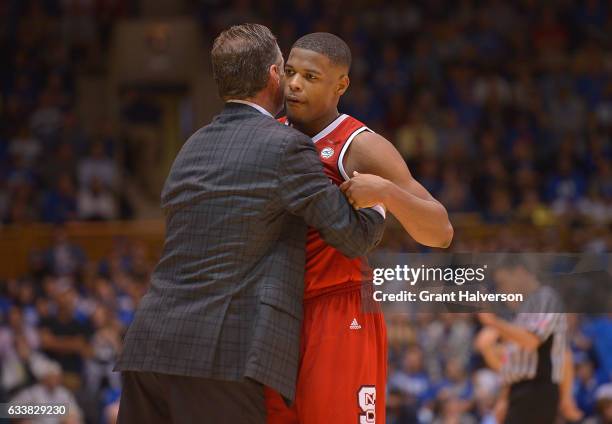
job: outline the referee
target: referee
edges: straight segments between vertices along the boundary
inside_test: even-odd
[[[562,304],[557,294],[550,287],[542,287],[534,274],[521,263],[514,263],[497,269],[495,273],[495,278],[498,285],[512,291],[524,293],[526,300],[518,309],[515,318],[511,322],[502,319],[491,313],[480,313],[479,318],[482,324],[495,330],[505,342],[501,368],[502,379],[509,388],[507,413],[504,424],[551,424],[555,422],[559,405],[560,392],[559,387],[562,381],[567,331],[566,317],[562,310]]]

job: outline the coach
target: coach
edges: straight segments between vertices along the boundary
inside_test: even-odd
[[[167,233],[161,258],[153,273],[150,289],[140,302],[135,318],[126,335],[124,348],[116,368],[122,371],[123,388],[119,414],[119,423],[263,423],[265,419],[263,386],[270,386],[289,400],[293,400],[298,362],[307,225],[315,227],[326,241],[349,256],[363,255],[376,245],[382,236],[384,220],[381,214],[371,209],[355,211],[335,185],[325,176],[314,146],[308,137],[273,119],[283,106],[283,59],[275,38],[266,27],[252,23],[232,27],[219,35],[212,48],[213,73],[220,95],[227,102],[221,114],[190,137],[176,158],[162,192],[162,207],[165,213]]]

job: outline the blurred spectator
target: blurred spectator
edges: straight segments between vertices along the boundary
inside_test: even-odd
[[[518,219],[539,227],[553,224],[555,218],[550,209],[539,199],[539,195],[537,191],[532,189],[529,189],[522,192],[520,202],[516,209],[516,214]]]
[[[434,393],[434,387],[433,382],[425,370],[423,360],[423,350],[417,345],[413,345],[407,349],[404,355],[401,369],[389,377],[389,390],[397,390],[403,394],[415,400],[415,403],[419,409],[432,400]]]
[[[458,212],[471,212],[476,206],[471,194],[469,186],[459,173],[457,169],[451,166],[449,166],[444,170],[442,184],[440,189],[437,193],[437,198],[446,208],[449,213]],[[432,182],[427,183],[431,186]]]
[[[511,88],[507,81],[499,75],[494,73],[480,76],[476,81],[474,88],[474,98],[476,102],[482,105],[487,103],[492,100],[498,101],[504,104],[509,103],[511,99]]]
[[[36,165],[36,162],[39,156],[42,152],[42,147],[40,142],[36,138],[32,137],[27,126],[23,126],[16,137],[11,140],[8,150],[12,157],[18,157],[22,160],[25,167],[30,168]]]
[[[48,149],[57,139],[58,134],[61,127],[62,119],[61,111],[51,93],[46,92],[41,94],[37,110],[32,115],[30,121],[30,127],[34,135],[40,138]]]
[[[78,118],[74,112],[65,112],[63,119],[63,123],[60,141],[62,143],[70,146],[72,151],[77,153],[78,156],[82,156],[86,154],[88,149],[88,139],[83,129],[80,125]]]
[[[54,242],[52,246],[46,253],[49,268],[55,276],[71,276],[78,275],[85,263],[86,258],[84,253],[80,247],[70,242],[64,229],[59,227],[55,230],[54,237]]]
[[[595,108],[595,113],[598,121],[602,127],[611,128],[612,126],[612,81],[609,81],[605,89],[601,100]]]
[[[411,403],[407,401],[406,397],[399,389],[394,389],[389,391],[386,402],[387,406],[386,421],[387,424],[418,424],[418,412]]]
[[[597,391],[595,395],[597,413],[596,416],[590,418],[585,420],[585,424],[608,424],[612,422],[612,383],[608,383],[601,386]]]
[[[474,335],[474,327],[470,319],[469,315],[458,313],[447,313],[441,315],[436,319],[432,316],[422,315],[420,318],[420,329],[419,338],[425,353],[425,360],[428,373],[433,379],[438,380],[442,378],[444,365],[450,360],[459,361],[455,365],[463,368],[467,367],[471,352],[470,347],[465,344],[464,340],[471,339]]]
[[[372,91],[363,81],[353,80],[351,83],[351,89],[343,96],[341,110],[345,113],[355,116],[362,120],[369,126],[376,129],[381,126],[384,113],[382,105],[382,99],[373,95]]]
[[[476,415],[481,418],[482,424],[490,424],[495,422],[493,410],[500,392],[501,386],[501,379],[499,375],[490,369],[480,369],[473,374],[474,398]]]
[[[81,322],[76,319],[75,312],[76,293],[70,286],[64,283],[58,283],[55,289],[55,300],[57,309],[56,313],[41,320],[39,324],[39,332],[42,351],[48,356],[60,364],[65,373],[64,382],[69,388],[74,389],[81,387],[81,374],[83,367],[83,358],[90,355],[90,348],[88,341],[93,333],[87,319]]]
[[[599,366],[600,377],[604,380],[612,380],[612,355],[609,354],[612,352],[612,313],[608,313],[607,315],[595,316],[589,319],[585,320],[581,329],[582,334],[589,340],[596,356]]]
[[[465,411],[463,402],[459,399],[453,396],[440,401],[436,404],[436,417],[432,422],[432,424],[448,424],[452,423],[465,424],[477,424],[477,420],[471,415]]]
[[[586,196],[582,198],[578,201],[577,208],[578,212],[587,219],[592,222],[600,224],[604,224],[612,221],[612,203],[604,197],[597,186],[591,186]]]
[[[121,327],[111,314],[111,311],[104,306],[98,306],[92,316],[92,319],[95,331],[91,340],[92,357],[86,361],[86,366],[85,375],[87,379],[85,383],[88,392],[98,398],[101,390],[110,387],[114,389],[120,388],[120,374],[112,372],[117,355],[121,348]]]
[[[551,121],[553,128],[561,134],[569,132],[574,133],[584,126],[585,120],[585,111],[580,98],[573,94],[568,87],[562,87],[559,94],[558,98],[551,101],[550,110]]]
[[[12,306],[8,312],[8,324],[0,328],[0,356],[2,367],[2,387],[6,393],[12,394],[33,382],[33,377],[31,369],[31,359],[41,355],[36,351],[39,347],[39,340],[37,331],[34,327],[24,322],[22,311],[18,306]]]
[[[100,180],[96,175],[90,181],[88,186],[82,188],[78,197],[78,209],[79,217],[84,220],[110,220],[117,217],[117,205],[113,194]]]
[[[56,362],[44,358],[35,361],[32,365],[32,371],[39,383],[24,389],[11,399],[11,403],[18,405],[65,405],[67,412],[66,417],[46,417],[37,419],[32,422],[40,423],[55,423],[76,424],[83,423],[82,414],[79,406],[74,396],[67,388],[62,385],[62,367]]]
[[[49,223],[60,224],[77,218],[77,200],[75,186],[69,174],[61,174],[58,178],[54,189],[50,190],[44,195],[42,211],[42,220]]]
[[[118,173],[115,162],[106,156],[103,143],[97,142],[92,145],[90,155],[80,161],[78,171],[79,185],[82,187],[89,187],[93,179],[97,179],[102,184],[110,188],[114,188],[118,182]]]
[[[401,92],[408,86],[407,76],[408,74],[406,65],[402,59],[398,47],[391,43],[388,43],[384,45],[379,66],[376,71],[373,83],[378,88],[376,93],[384,98],[390,96],[396,92]]]
[[[11,194],[10,204],[6,218],[6,222],[10,224],[30,224],[37,221],[38,207],[34,189],[31,184],[24,183],[20,183],[13,187]]]
[[[578,408],[587,416],[593,415],[595,411],[595,393],[601,382],[597,375],[595,373],[595,368],[593,362],[589,359],[587,354],[583,352],[574,355],[574,361],[576,365],[576,381],[574,390],[574,394]]]
[[[438,152],[438,142],[436,134],[434,130],[425,120],[421,113],[414,107],[407,118],[406,124],[399,129],[396,135],[395,144],[402,156],[408,160],[420,159],[435,156]]]
[[[52,153],[50,159],[41,165],[42,181],[45,187],[52,187],[62,174],[69,175],[72,181],[76,181],[76,160],[75,153],[71,145],[66,143],[60,143]]]
[[[0,226],[8,220],[8,213],[10,209],[10,197],[7,189],[6,188],[6,182],[2,179],[0,179]]]
[[[95,7],[97,3],[93,1],[71,0],[64,0],[62,3],[62,27],[65,39],[68,43],[83,47],[90,45],[95,41],[96,34]]]
[[[485,215],[485,220],[490,223],[503,224],[509,223],[513,213],[512,200],[509,192],[505,188],[499,187],[492,190],[488,207],[488,209]]]
[[[458,358],[450,358],[446,360],[444,377],[436,388],[437,394],[437,398],[442,400],[450,398],[455,398],[463,403],[463,410],[468,411],[471,407],[471,400],[473,397],[473,387],[468,374],[466,365]]]
[[[585,188],[585,182],[583,176],[575,170],[575,166],[568,157],[562,157],[558,159],[557,169],[558,173],[549,181],[547,193],[549,198],[553,203],[553,208],[557,213],[561,214],[571,209],[574,203],[580,197],[584,194]]]

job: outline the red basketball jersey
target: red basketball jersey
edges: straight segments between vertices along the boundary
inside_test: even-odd
[[[309,228],[308,232],[306,250],[305,293],[305,298],[315,295],[321,290],[349,282],[362,282],[370,273],[365,257],[351,259],[343,255],[340,251],[329,245],[322,239],[318,231],[313,228]],[[346,114],[342,114],[324,129],[312,138],[314,144],[319,154],[320,159],[324,166],[324,172],[335,185],[340,185],[349,178],[343,166],[343,159],[353,139],[360,133],[364,131],[370,131],[362,122]],[[287,117],[283,117],[279,121],[288,125]]]

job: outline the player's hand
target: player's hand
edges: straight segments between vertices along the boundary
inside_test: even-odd
[[[389,185],[389,181],[381,177],[370,174],[359,174],[356,170],[352,178],[340,185],[340,189],[344,192],[350,204],[356,209],[371,207],[384,202],[384,195]]]

